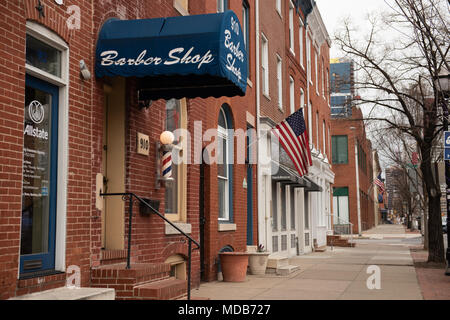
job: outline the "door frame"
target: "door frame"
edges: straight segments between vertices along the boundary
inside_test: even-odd
[[[42,91],[51,95],[51,102],[50,147],[49,188],[50,186],[49,199],[49,214],[48,237],[48,243],[47,252],[41,253],[20,255],[20,262],[19,273],[22,274],[48,270],[54,270],[55,266],[55,253],[56,231],[56,221],[58,185],[58,134],[59,112],[58,108],[59,104],[59,89],[57,86],[27,74],[26,77],[25,86],[33,88]],[[31,261],[33,260],[42,260],[42,265],[38,268],[34,268],[29,271],[24,271],[24,265],[26,261]]]

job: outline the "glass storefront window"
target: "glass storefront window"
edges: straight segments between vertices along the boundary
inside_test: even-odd
[[[21,251],[21,254],[30,254],[43,253],[48,251],[49,222],[50,204],[49,196],[51,192],[50,177],[51,134],[52,130],[51,126],[52,116],[51,111],[52,101],[52,97],[49,93],[27,86],[25,96],[24,152],[23,161],[23,182],[22,205]]]

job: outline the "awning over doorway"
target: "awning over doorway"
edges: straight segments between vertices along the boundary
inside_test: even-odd
[[[223,13],[162,18],[133,20],[124,20],[112,19],[105,22],[99,34],[96,51],[96,77],[112,76],[139,77],[139,100],[151,100],[177,98],[182,98],[234,96],[244,96],[246,91],[248,67],[243,33],[238,19],[234,12],[230,10]]]
[[[308,187],[307,181],[302,177],[297,174],[295,170],[291,169],[283,164],[272,161],[271,166],[272,176],[272,180],[278,182],[291,185],[291,187],[304,187],[304,188]]]
[[[300,177],[296,170],[292,169],[287,166],[277,162],[273,161],[271,163],[272,180],[275,181],[290,185],[294,187],[298,187],[305,188],[305,192],[320,192],[324,190],[309,178],[305,176]]]

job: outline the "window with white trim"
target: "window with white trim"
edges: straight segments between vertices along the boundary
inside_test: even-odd
[[[304,38],[303,34],[304,30],[303,24],[300,18],[299,36],[299,60],[300,64],[304,69],[304,46],[303,41],[304,43]]]
[[[262,85],[263,93],[267,96],[269,96],[269,76],[268,55],[268,41],[266,37],[262,34],[261,40],[262,40],[261,50],[262,50],[261,54],[262,58],[261,64],[262,72]]]
[[[294,37],[294,6],[290,0],[289,5],[289,41],[290,49],[291,53],[295,55],[295,51],[294,46],[295,46]]]
[[[174,133],[175,137],[174,146],[172,152],[172,156],[173,160],[172,165],[172,176],[174,180],[170,183],[166,183],[165,192],[165,215],[169,220],[186,222],[187,218],[186,213],[186,192],[187,184],[186,180],[187,172],[187,159],[182,158],[186,155],[182,154],[187,147],[187,137],[180,136],[183,130],[187,130],[187,112],[186,99],[179,100],[175,99],[166,101],[166,130]]]
[[[19,273],[24,274],[52,270],[65,271],[65,236],[67,203],[68,149],[69,116],[68,107],[69,61],[69,48],[64,40],[54,33],[41,25],[31,21],[26,21],[26,41],[25,84],[24,95],[25,101],[23,150],[29,150],[24,152],[23,158],[22,213],[21,219],[20,264]],[[39,136],[29,133],[38,130],[44,134]],[[39,157],[34,155],[39,153]]]
[[[223,12],[227,10],[228,10],[228,0],[217,0],[217,12]]]
[[[318,96],[319,94],[319,74],[318,69],[319,71],[318,64],[318,51],[316,47],[315,50],[316,48],[314,56],[315,60],[315,82],[316,92]]]
[[[300,92],[300,107],[301,109],[304,108],[305,100],[304,102],[305,98],[304,91],[301,87]]]
[[[291,76],[290,79],[290,114],[294,113],[295,111],[295,82],[293,78]]]
[[[282,0],[276,0],[276,9],[280,16],[282,16]]]
[[[277,81],[278,101],[278,106],[282,111],[283,107],[283,83],[282,85],[283,79],[282,81],[283,76],[282,71],[283,71],[282,66],[282,62],[281,58],[277,55]]]
[[[233,141],[229,134],[228,130],[232,127],[226,114],[226,110],[222,107],[219,112],[218,129],[218,144],[217,149],[218,159],[217,163],[218,181],[219,207],[219,221],[230,221],[231,217],[230,213],[231,209],[230,198],[230,186],[232,186],[232,176],[230,172],[231,166],[229,160],[231,151],[230,146],[230,142]]]

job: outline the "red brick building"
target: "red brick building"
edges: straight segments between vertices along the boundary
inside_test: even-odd
[[[260,57],[259,63],[260,81],[257,103],[260,125],[259,156],[262,161],[258,164],[259,208],[259,232],[261,241],[272,254],[274,260],[311,252],[315,246],[322,246],[326,244],[326,232],[331,229],[328,219],[331,209],[331,186],[333,175],[328,160],[330,152],[329,133],[329,87],[328,83],[330,39],[317,8],[312,1],[278,1],[270,2],[260,1],[259,19]],[[294,164],[281,147],[277,150],[269,133],[271,129],[299,109],[303,110],[313,161],[309,174],[300,178],[296,172]]]
[[[352,107],[352,117],[333,117],[331,121],[331,130],[333,154],[332,161],[333,170],[336,175],[333,187],[333,207],[335,218],[334,224],[346,224],[349,222],[353,224],[353,233],[360,233],[375,226],[373,182],[373,171],[372,148],[370,140],[367,138],[361,110],[357,107]]]
[[[201,250],[192,250],[192,285],[198,286],[202,277],[206,280],[216,279],[218,270],[218,252],[222,250],[244,251],[247,244],[257,244],[256,169],[254,165],[225,163],[227,171],[221,164],[204,164],[197,158],[216,138],[207,135],[207,129],[216,128],[227,149],[237,159],[243,147],[222,129],[246,130],[255,126],[255,37],[253,1],[232,0],[223,2],[224,6],[218,9],[216,1],[193,1],[183,0],[145,1],[106,0],[96,1],[65,1],[61,6],[50,0],[36,1],[8,1],[0,3],[0,125],[2,132],[0,143],[0,299],[64,286],[73,266],[79,267],[82,287],[108,287],[116,289],[116,298],[154,298],[139,286],[152,281],[159,281],[159,287],[169,288],[177,294],[170,296],[165,292],[156,298],[168,299],[186,292],[188,245],[183,237],[155,214],[146,214],[134,202],[131,237],[131,270],[125,270],[129,232],[129,203],[120,197],[98,197],[99,192],[114,193],[131,193],[159,203],[159,211],[202,245]],[[109,19],[133,20],[220,12],[225,9],[233,10],[240,21],[248,53],[248,84],[245,97],[138,101],[139,79],[131,77],[95,77],[96,49],[100,31]],[[158,178],[160,154],[156,144],[162,131],[186,128],[190,136],[175,137],[178,143],[173,156],[190,160],[189,164],[172,164],[174,183],[159,183]],[[52,115],[45,128],[36,130],[32,123],[40,123],[43,113]],[[149,153],[138,153],[139,146],[138,133]],[[40,173],[42,183],[37,187],[29,181]],[[223,154],[224,149],[217,149],[214,154]],[[44,98],[47,104],[34,102]]]

